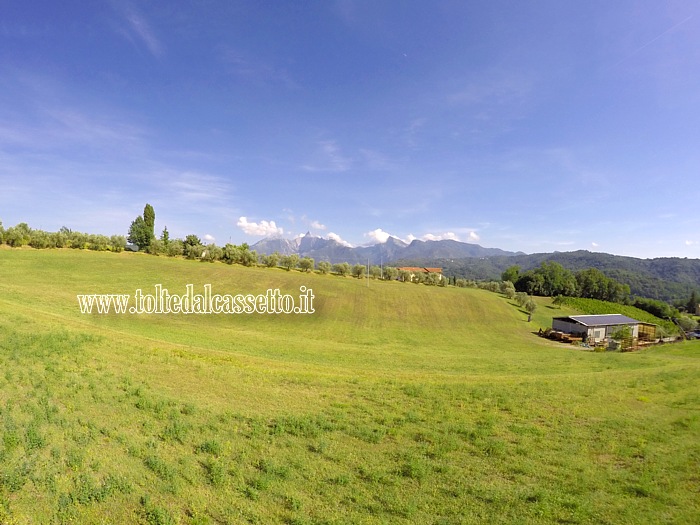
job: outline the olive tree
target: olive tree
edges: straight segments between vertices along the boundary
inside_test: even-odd
[[[337,263],[332,266],[332,271],[337,274],[342,276],[346,276],[350,274],[352,270],[352,267],[346,262],[342,262],[344,263]]]
[[[299,264],[300,269],[304,272],[309,272],[313,270],[315,265],[315,262],[313,258],[307,257],[305,257],[300,259]]]
[[[280,260],[280,265],[285,268],[289,271],[297,267],[299,263],[299,256],[296,254],[292,254],[288,255],[283,255]]]
[[[366,268],[363,264],[355,264],[352,268],[352,275],[357,278],[361,278],[364,277]]]

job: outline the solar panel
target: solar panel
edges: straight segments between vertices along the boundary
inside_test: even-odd
[[[603,314],[601,315],[582,315],[570,316],[570,318],[584,325],[589,326],[609,325],[632,324],[640,323],[636,320],[621,314]]]

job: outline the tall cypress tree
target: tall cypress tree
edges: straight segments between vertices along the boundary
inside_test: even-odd
[[[686,307],[688,313],[693,314],[695,314],[697,310],[699,299],[698,301],[698,296],[695,290],[693,290],[689,300]]]
[[[144,222],[145,222],[149,229],[151,238],[155,238],[155,232],[154,228],[155,222],[155,212],[153,208],[150,204],[146,204],[143,215]]]

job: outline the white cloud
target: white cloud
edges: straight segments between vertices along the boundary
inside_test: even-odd
[[[338,235],[332,232],[328,233],[328,238],[348,247],[352,247],[352,245],[346,241],[344,240]]]
[[[427,233],[420,236],[416,236],[411,233],[404,239],[401,238],[384,231],[380,228],[366,233],[363,235],[370,238],[377,243],[383,243],[387,241],[389,237],[393,237],[409,244],[415,240],[430,241],[453,240],[459,242],[463,242],[459,235],[453,231],[449,231],[440,233]],[[467,235],[467,242],[477,242],[480,238],[479,236],[474,230],[463,230]]]
[[[686,246],[691,246],[699,243],[697,242],[699,241],[686,240],[685,243]]]
[[[204,240],[211,243],[215,241],[215,237],[209,234],[205,234],[203,237]]]
[[[277,226],[274,221],[269,221],[263,220],[258,223],[254,222],[249,222],[245,216],[243,216],[238,219],[237,225],[243,232],[249,235],[265,236],[269,236],[277,234],[280,235],[284,233],[283,228]]]
[[[327,227],[318,221],[313,221],[310,223],[310,227],[313,229],[318,230],[325,230],[326,228]]]
[[[464,242],[457,233],[450,231],[435,234],[433,233],[427,233],[419,237],[412,234],[408,235],[405,241],[409,243],[414,240],[429,241],[452,240],[459,242]],[[474,230],[465,230],[461,233],[466,233],[467,237],[467,242],[474,242],[480,239],[479,235]]]
[[[592,248],[598,248],[599,246],[599,244],[595,242],[592,242],[591,244]]]
[[[429,233],[422,236],[421,239],[424,240],[436,241],[443,240],[451,240],[460,241],[457,235],[453,232],[447,232],[439,234],[431,234]]]
[[[380,228],[371,231],[364,234],[365,237],[369,237],[378,243],[385,243],[392,235],[384,231]]]

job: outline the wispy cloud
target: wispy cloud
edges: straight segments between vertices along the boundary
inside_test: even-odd
[[[178,202],[185,202],[193,205],[202,204],[217,204],[222,205],[228,203],[232,197],[233,188],[230,182],[218,176],[192,171],[176,172],[168,168],[150,175],[157,180],[159,186],[170,198],[174,198]]]
[[[670,33],[693,18],[692,14],[682,20],[665,29],[661,32],[635,49],[633,50],[621,59],[612,66],[613,68],[618,66],[631,58],[669,33]]]
[[[280,85],[290,89],[298,89],[299,85],[292,77],[286,68],[277,66],[260,59],[252,57],[240,51],[227,48],[222,48],[221,54],[223,62],[227,65],[230,73],[241,79],[253,84],[274,86],[275,85]]]
[[[113,3],[115,9],[122,18],[123,22],[118,28],[119,33],[136,45],[144,45],[154,57],[159,58],[164,54],[164,46],[156,36],[151,26],[146,18],[130,3]]]
[[[535,82],[533,74],[512,69],[505,69],[494,67],[479,71],[474,71],[467,77],[457,81],[458,83],[455,87],[448,91],[447,100],[450,104],[460,106],[511,106],[521,104],[533,93]]]
[[[414,148],[418,147],[420,141],[418,137],[428,122],[428,118],[421,117],[410,120],[412,121],[399,132],[403,135],[403,139],[407,146],[413,149]]]
[[[364,149],[360,149],[359,151],[363,158],[368,169],[372,171],[395,171],[397,168],[397,163],[384,154],[376,150]]]
[[[114,152],[119,151],[121,155],[126,150],[132,150],[141,146],[146,133],[146,129],[115,116],[84,111],[65,106],[39,108],[28,112],[29,118],[15,121],[11,118],[6,120],[7,124],[0,124],[0,144],[24,147],[33,151],[50,151],[58,149],[78,147],[103,150]]]
[[[301,166],[303,170],[311,172],[343,172],[349,170],[352,164],[351,159],[343,155],[342,151],[334,140],[318,141],[316,150],[312,157],[311,161]]]

